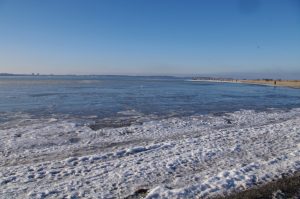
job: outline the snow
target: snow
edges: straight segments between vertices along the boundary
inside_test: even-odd
[[[142,124],[119,128],[106,128],[95,131],[84,125],[79,125],[69,120],[51,119],[32,119],[27,115],[22,118],[21,116],[10,122],[8,121],[0,125],[0,198],[122,198],[136,194],[142,189],[148,190],[145,198],[187,198],[208,197],[218,194],[228,194],[233,191],[241,191],[257,185],[266,183],[285,175],[290,175],[300,170],[300,109],[293,109],[288,111],[271,109],[267,111],[258,112],[251,110],[243,110],[218,116],[208,115],[166,119],[146,122]]]

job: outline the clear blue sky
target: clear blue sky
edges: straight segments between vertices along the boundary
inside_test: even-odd
[[[87,0],[0,0],[0,72],[25,73],[37,72],[42,73],[67,74],[188,74],[263,72],[284,73],[300,73],[300,0],[185,0]]]

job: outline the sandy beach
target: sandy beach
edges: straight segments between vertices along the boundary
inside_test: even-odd
[[[237,82],[242,83],[254,84],[263,85],[278,86],[294,88],[300,88],[300,80],[237,80]]]
[[[194,79],[188,81],[199,82],[207,82],[226,83],[235,83],[254,84],[259,85],[276,86],[285,87],[296,88],[300,89],[300,80],[267,80],[263,79],[255,80],[248,79],[250,80],[243,80],[239,79],[225,80],[219,79],[221,80],[215,79],[211,80]]]

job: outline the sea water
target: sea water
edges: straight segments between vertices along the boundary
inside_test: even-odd
[[[99,122],[98,128],[109,126],[114,124],[117,126],[128,125],[138,120],[142,121],[156,119],[206,114],[218,114],[243,110],[266,110],[270,108],[288,109],[298,107],[300,107],[300,92],[296,89],[279,87],[256,85],[232,83],[198,82],[189,81],[189,78],[168,77],[108,76],[14,76],[10,77],[0,77],[0,111],[1,117],[0,121],[7,121],[21,115],[33,118],[55,117],[56,119],[65,118],[69,118]]]

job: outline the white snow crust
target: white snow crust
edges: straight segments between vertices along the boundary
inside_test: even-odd
[[[146,199],[163,198],[205,198],[220,194],[228,194],[233,191],[241,191],[280,178],[284,175],[291,175],[300,170],[300,109],[293,109],[288,111],[272,110],[261,112],[249,110],[243,110],[218,116],[212,115],[195,116],[180,118],[172,118],[119,128],[106,128],[95,131],[86,126],[77,124],[73,122],[56,118],[46,119],[32,119],[24,117],[20,120],[8,121],[0,125],[0,198],[125,198],[129,196],[137,196],[143,190],[148,190],[145,194]]]

